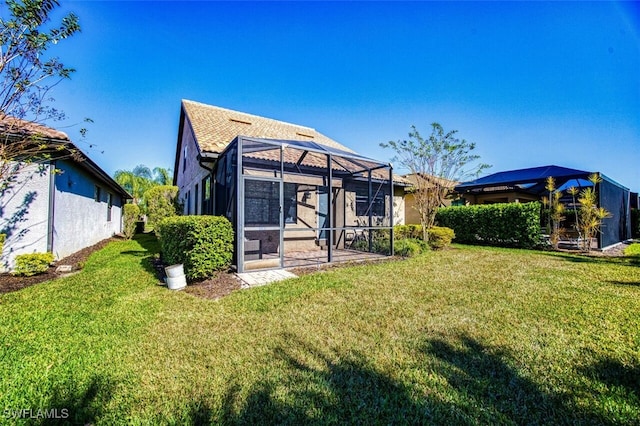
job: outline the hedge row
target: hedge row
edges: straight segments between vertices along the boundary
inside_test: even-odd
[[[451,228],[455,231],[455,241],[460,243],[475,244],[482,244],[513,247],[530,248],[538,246],[541,238],[540,215],[540,203],[535,202],[531,203],[512,203],[448,207],[439,209],[435,220],[439,225]]]
[[[189,281],[204,279],[212,276],[216,271],[225,270],[230,266],[233,254],[233,229],[231,224],[226,218],[217,216],[174,216],[162,220],[158,223],[156,231],[160,242],[163,260],[167,265],[178,264],[183,264],[186,276]]]

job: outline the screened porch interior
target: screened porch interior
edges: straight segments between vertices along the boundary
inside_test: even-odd
[[[237,137],[221,155],[217,164],[215,182],[215,214],[225,216],[234,224],[235,238],[235,262],[238,272],[262,269],[315,266],[330,262],[356,261],[393,255],[393,183],[391,166],[356,154],[308,141],[291,141]]]

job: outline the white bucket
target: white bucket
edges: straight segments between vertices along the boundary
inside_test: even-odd
[[[165,272],[168,278],[176,278],[184,275],[184,271],[183,264],[176,264],[165,267]]]
[[[186,279],[184,275],[180,275],[182,276],[174,277],[167,277],[166,280],[167,285],[168,289],[173,290],[179,290],[185,287],[186,287]]]

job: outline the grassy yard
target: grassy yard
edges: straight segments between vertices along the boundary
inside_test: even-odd
[[[171,292],[157,285],[149,259],[159,249],[153,237],[144,236],[137,240],[113,243],[90,258],[81,274],[0,296],[0,417],[1,423],[19,409],[67,409],[71,423],[241,423],[510,424],[640,424],[640,266],[631,259],[593,259],[552,253],[460,246],[408,260],[335,269],[260,288],[236,292],[218,301],[200,299],[183,292]]]

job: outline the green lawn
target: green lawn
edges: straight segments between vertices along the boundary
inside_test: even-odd
[[[237,293],[216,302],[159,287],[148,259],[159,250],[154,239],[147,235],[135,241],[116,242],[92,256],[81,274],[0,296],[0,416],[0,423],[17,410],[68,409],[68,422],[105,424],[122,423],[235,423],[516,424],[640,424],[640,267],[636,258],[613,260],[529,251],[460,246],[407,260],[337,269]]]

